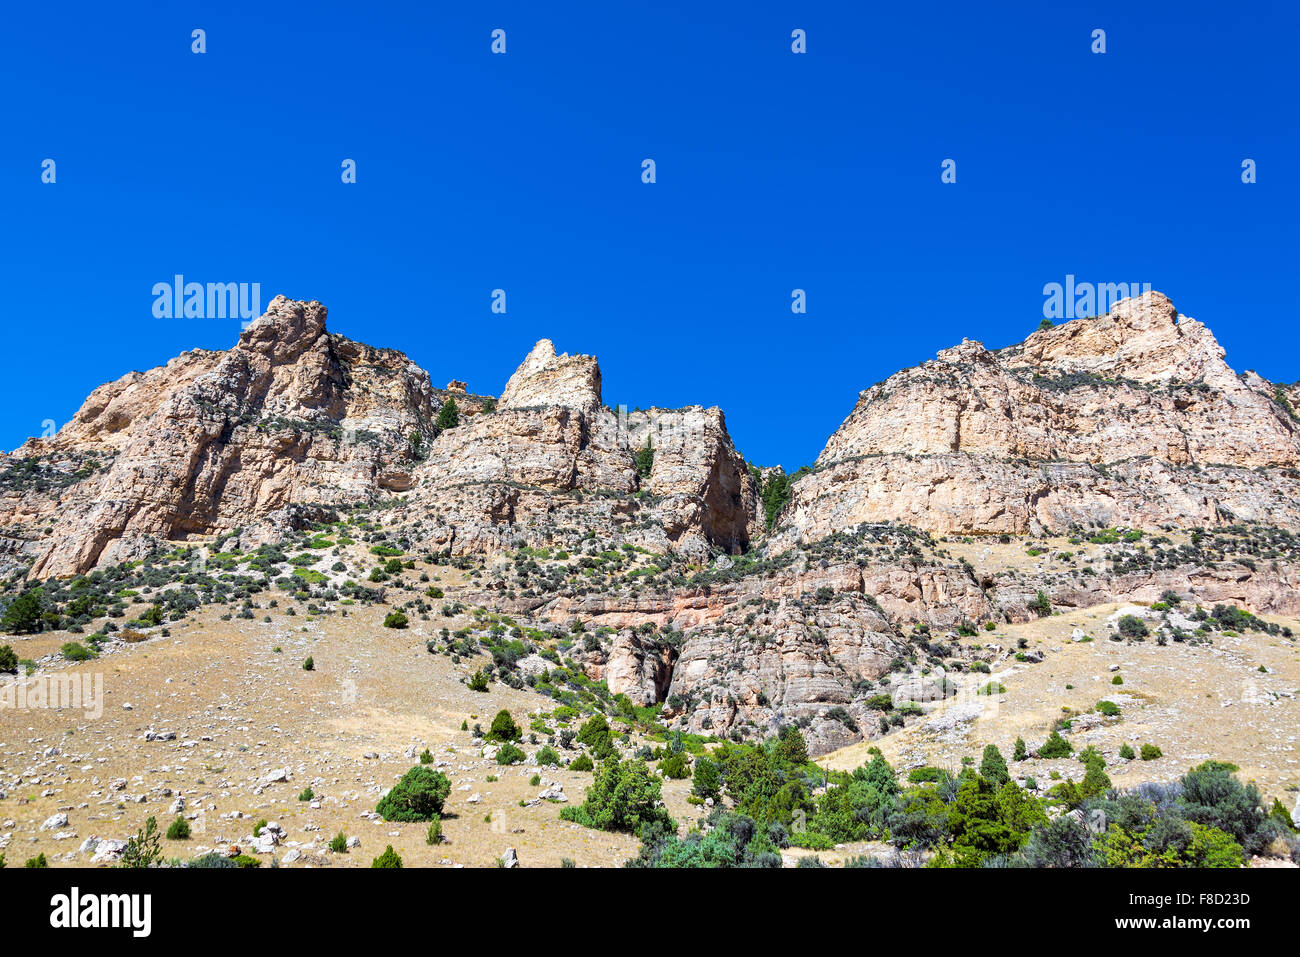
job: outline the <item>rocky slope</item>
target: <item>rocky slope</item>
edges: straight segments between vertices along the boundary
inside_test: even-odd
[[[1040,330],[1018,345],[993,352],[969,340],[863,391],[854,410],[828,442],[813,471],[797,483],[775,539],[775,548],[815,539],[861,522],[899,521],[937,532],[970,534],[1063,532],[1072,526],[1214,526],[1243,519],[1294,528],[1300,525],[1300,422],[1278,396],[1278,387],[1249,372],[1240,376],[1227,365],[1223,350],[1203,323],[1178,314],[1166,296],[1154,292],[1118,303],[1109,315]]]
[[[766,534],[758,487],[783,475],[746,466],[717,408],[612,410],[603,403],[599,362],[539,340],[496,398],[472,395],[455,379],[442,391],[402,353],[363,345],[327,332],[323,305],[278,297],[228,352],[188,352],[162,367],[101,386],[57,436],[33,440],[0,461],[0,573],[9,578],[57,579],[147,555],[168,543],[208,544],[218,535],[228,562],[245,566],[262,543],[309,548],[308,538],[341,515],[364,563],[379,554],[468,571],[467,584],[440,598],[550,634],[587,678],[639,705],[663,704],[663,718],[693,731],[753,737],[797,721],[817,753],[885,733],[879,699],[885,689],[913,701],[904,671],[953,672],[1009,652],[995,640],[958,643],[1036,619],[1044,607],[1079,609],[1118,601],[1161,601],[1170,591],[1207,609],[1224,602],[1258,613],[1300,615],[1300,423],[1293,412],[1300,390],[1233,372],[1210,331],[1155,293],[1119,303],[1109,315],[1040,330],[1019,345],[993,352],[970,340],[866,390]],[[262,586],[299,589],[313,600],[403,601],[355,583],[388,581],[362,565],[336,567],[337,549],[260,572]],[[454,398],[459,425],[439,430],[438,413]],[[400,606],[427,619],[433,608],[417,597]],[[534,681],[551,666],[534,653],[527,676]]]

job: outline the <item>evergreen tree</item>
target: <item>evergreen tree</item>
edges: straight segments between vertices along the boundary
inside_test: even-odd
[[[984,749],[980,771],[981,776],[999,789],[1010,780],[1009,770],[1005,760],[995,745],[989,744]]]
[[[447,401],[442,406],[435,422],[435,429],[440,432],[454,428],[459,425],[459,414],[457,405],[453,397],[448,397]]]
[[[0,630],[13,634],[30,634],[41,630],[41,622],[42,606],[38,589],[33,588],[26,591],[14,599],[6,609],[0,621]]]
[[[635,465],[638,475],[643,479],[649,477],[652,471],[654,458],[654,450],[648,435],[645,445],[641,450],[636,453],[635,460]]]
[[[716,801],[720,797],[721,785],[721,779],[717,763],[709,757],[701,756],[695,761],[693,777],[693,791],[699,798],[712,798]]]
[[[783,473],[778,471],[772,473],[764,484],[761,495],[765,515],[766,527],[770,530],[773,526],[775,519],[790,497],[791,491],[789,478]]]

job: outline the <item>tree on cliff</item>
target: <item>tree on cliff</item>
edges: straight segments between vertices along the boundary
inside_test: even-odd
[[[435,423],[435,429],[440,432],[457,427],[459,423],[459,413],[454,398],[449,397],[440,410]]]
[[[647,437],[645,445],[641,450],[636,453],[635,460],[635,465],[638,475],[643,479],[649,477],[653,468],[654,454],[654,450],[649,437]]]

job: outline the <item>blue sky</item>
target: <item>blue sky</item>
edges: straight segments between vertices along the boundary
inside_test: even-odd
[[[152,286],[178,273],[198,282],[260,282],[263,306],[277,293],[326,303],[334,332],[406,352],[440,384],[460,377],[476,392],[496,393],[537,338],[600,358],[609,405],[721,405],[740,451],[761,464],[811,462],[865,387],[968,336],[1001,347],[1037,327],[1049,281],[1149,282],[1217,333],[1233,365],[1288,383],[1300,377],[1295,341],[1299,156],[1293,47],[1300,23],[1294,4],[1002,2],[997,4],[701,3],[313,3],[13,5],[1,37],[0,302],[9,348],[0,390],[0,447],[13,448],[51,419],[62,425],[95,386],[195,347],[228,348],[239,335],[237,320],[154,318]],[[790,313],[792,289],[807,290],[807,315]],[[490,53],[492,29],[506,29],[507,54]],[[492,289],[507,290],[507,314],[491,314]],[[1242,159],[1258,162],[1258,183],[1241,183]],[[807,54],[790,52],[792,29],[807,31]],[[357,183],[340,182],[342,159],[357,161]],[[940,183],[940,164],[957,160],[957,183]],[[192,29],[206,30],[207,53],[191,53]],[[657,183],[641,183],[642,159],[656,160]],[[1094,28],[1106,30],[1107,53],[1090,52]],[[43,159],[56,160],[57,182],[41,183]]]

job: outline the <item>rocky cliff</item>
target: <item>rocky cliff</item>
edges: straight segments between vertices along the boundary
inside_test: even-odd
[[[654,410],[623,416],[601,406],[599,367],[593,357],[558,356],[549,340],[541,340],[510,379],[496,413],[487,399],[467,395],[461,382],[450,392],[432,388],[428,374],[399,352],[370,347],[327,332],[325,306],[277,297],[228,352],[189,352],[154,370],[127,375],[94,391],[72,421],[51,438],[31,440],[4,463],[0,512],[7,553],[31,558],[31,578],[62,577],[138,557],[167,541],[187,541],[260,524],[294,525],[334,507],[374,502],[405,492],[423,501],[435,521],[425,545],[458,553],[493,550],[520,536],[554,538],[568,524],[582,535],[595,526],[628,525],[628,537],[669,551],[742,550],[759,530],[751,481],[717,409]],[[440,432],[433,423],[448,396],[457,399],[461,426]],[[655,452],[652,469],[641,476],[634,456],[650,437]]]
[[[365,561],[371,533],[412,561],[460,564],[469,577],[450,600],[559,635],[588,635],[569,652],[587,677],[693,731],[744,736],[798,722],[818,752],[883,732],[882,694],[906,694],[907,670],[964,669],[974,657],[1005,653],[993,642],[959,643],[1055,608],[1178,595],[1190,604],[1233,604],[1258,612],[1300,614],[1300,423],[1294,410],[1300,391],[1232,370],[1209,330],[1154,293],[1119,303],[1109,315],[1038,330],[1021,344],[995,351],[969,340],[866,390],[766,534],[758,487],[785,474],[746,466],[718,408],[615,410],[603,404],[599,361],[538,341],[494,400],[453,379],[444,391],[402,353],[367,346],[327,332],[324,306],[277,297],[228,352],[195,351],[97,388],[63,430],[0,458],[0,574],[56,579],[144,556],[169,543],[204,543],[221,534],[223,551],[248,557],[259,544],[306,540],[301,530],[366,505]],[[317,581],[278,577],[320,601],[351,582],[329,579],[323,558]],[[454,399],[459,424],[440,428],[438,415]],[[1060,535],[1050,548],[1010,537]]]
[[[1243,519],[1288,527],[1300,527],[1300,422],[1278,396],[1289,394],[1252,373],[1238,375],[1226,363],[1223,350],[1203,323],[1178,314],[1166,296],[1154,292],[1118,303],[1108,315],[1042,329],[1020,344],[993,352],[969,340],[863,391],[853,411],[827,443],[812,473],[797,482],[775,537],[775,548],[818,538],[861,522],[899,521],[933,531],[977,534],[1060,532],[1074,526],[1212,526]]]

